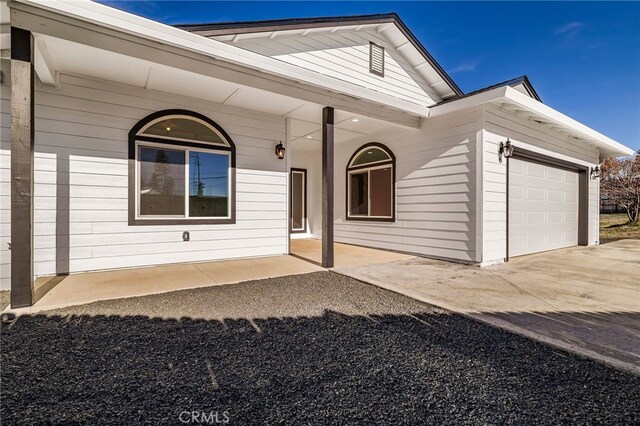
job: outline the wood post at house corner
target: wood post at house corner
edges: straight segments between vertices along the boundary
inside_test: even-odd
[[[11,26],[11,190],[11,308],[32,306],[34,298],[33,224],[34,132],[34,63],[33,59],[34,41],[32,32]]]
[[[334,180],[334,109],[331,107],[324,107],[322,115],[322,267],[326,268],[330,268],[334,266]]]

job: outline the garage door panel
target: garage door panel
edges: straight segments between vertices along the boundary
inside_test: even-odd
[[[542,164],[527,162],[523,168],[524,174],[530,178],[536,178],[545,179],[546,175],[545,166],[541,165]]]
[[[559,190],[548,190],[547,195],[547,201],[552,202],[563,202],[564,196],[564,192]]]
[[[530,201],[544,201],[545,199],[545,192],[544,188],[531,188],[531,187],[526,190],[526,199]]]
[[[551,168],[546,168],[547,174],[547,179],[552,181],[561,182],[563,181],[563,170]]]
[[[526,212],[525,216],[526,220],[525,226],[527,226],[532,230],[537,225],[544,225],[546,221],[546,211],[538,211],[536,212]],[[544,230],[541,227],[540,230]]]
[[[551,212],[547,213],[547,223],[551,225],[559,225],[563,223],[564,222],[564,218],[565,216],[563,212]]]
[[[578,173],[536,163],[511,158],[509,165],[509,256],[515,256],[577,245],[578,241]]]
[[[515,162],[511,161],[509,165],[509,171],[510,175],[523,175],[524,173],[524,163],[522,162]]]
[[[514,225],[523,225],[525,224],[524,217],[524,213],[522,212],[518,212],[511,215],[510,214],[509,221]]]

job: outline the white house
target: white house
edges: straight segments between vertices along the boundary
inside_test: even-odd
[[[598,244],[598,181],[593,171],[606,157],[632,154],[632,150],[543,104],[525,76],[465,95],[395,14],[172,27],[91,2],[55,0],[18,0],[1,3],[2,109],[0,157],[1,241],[1,289],[12,289],[12,307],[30,306],[37,296],[33,277],[150,265],[285,254],[291,238],[322,237],[324,266],[333,266],[333,241],[399,251],[481,265],[504,262],[508,257],[563,247]],[[275,154],[280,143],[285,150],[283,160]]]

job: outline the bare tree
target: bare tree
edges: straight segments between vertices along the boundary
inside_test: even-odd
[[[640,150],[632,156],[619,159],[617,158],[609,158],[602,164],[600,175],[600,183],[601,193],[611,200],[625,209],[630,223],[638,223],[640,219]]]

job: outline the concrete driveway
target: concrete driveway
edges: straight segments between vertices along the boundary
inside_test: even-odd
[[[338,272],[474,318],[640,374],[640,240],[623,240],[603,245],[590,247],[577,247],[515,258],[506,264],[483,268],[421,258],[349,268],[335,268]]]

